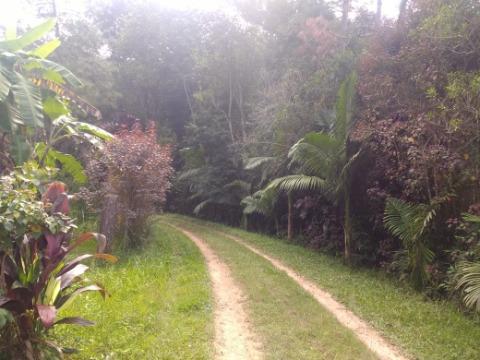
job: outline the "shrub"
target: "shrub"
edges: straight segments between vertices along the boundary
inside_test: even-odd
[[[90,283],[82,276],[88,270],[88,266],[82,263],[87,259],[96,258],[112,261],[116,260],[113,256],[102,253],[106,241],[102,235],[94,233],[84,233],[73,239],[72,233],[76,227],[73,220],[68,216],[69,208],[69,198],[64,184],[60,182],[50,183],[40,198],[38,177],[29,178],[30,171],[22,171],[1,178],[0,185],[0,358],[15,359],[32,359],[59,358],[67,351],[49,339],[48,334],[51,328],[59,324],[93,325],[93,323],[78,317],[68,317],[57,319],[59,312],[69,306],[78,295],[88,291],[98,291],[105,297],[105,292],[101,285]],[[67,259],[73,250],[85,242],[94,239],[99,242],[97,254],[83,254],[71,259]]]
[[[166,199],[166,194],[170,186],[170,178],[172,174],[170,147],[158,144],[156,137],[156,129],[152,123],[144,132],[138,123],[130,129],[125,129],[118,132],[113,140],[106,144],[103,154],[99,159],[91,161],[87,170],[93,186],[97,187],[93,194],[96,199],[104,199],[107,206],[103,211],[101,222],[103,226],[102,230],[110,234],[111,221],[106,221],[106,217],[112,218],[112,214],[116,213],[114,224],[116,228],[114,232],[122,239],[122,246],[128,248],[139,247],[144,243],[147,218],[156,211],[162,209]],[[111,198],[115,198],[115,204],[111,204]]]

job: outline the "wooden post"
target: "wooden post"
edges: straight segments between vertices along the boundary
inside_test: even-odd
[[[113,241],[117,224],[118,206],[118,195],[114,194],[106,194],[100,218],[100,227],[99,232],[106,236],[106,251],[110,251]]]
[[[293,234],[293,203],[292,194],[290,191],[288,194],[288,219],[287,232],[287,236],[288,240],[292,240]]]

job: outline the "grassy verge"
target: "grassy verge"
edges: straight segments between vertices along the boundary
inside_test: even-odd
[[[275,257],[327,290],[350,309],[381,331],[390,339],[416,358],[421,359],[478,359],[478,340],[480,336],[480,324],[464,315],[451,303],[426,300],[419,294],[405,287],[396,284],[380,272],[358,269],[352,269],[343,265],[340,260],[314,252],[296,245],[277,239],[224,226],[208,223],[208,228],[198,226],[207,223],[189,218],[169,214],[169,219],[191,224],[197,224],[197,229],[202,229],[202,235],[207,231],[211,232],[215,229],[239,236],[259,249]],[[232,240],[222,239],[226,243]]]
[[[89,295],[73,304],[63,315],[82,316],[96,322],[95,327],[83,328],[72,326],[59,326],[54,334],[62,345],[74,347],[81,351],[71,358],[78,359],[206,359],[212,358],[213,324],[209,281],[203,258],[194,245],[183,235],[159,224],[154,224],[151,233],[152,240],[147,248],[140,252],[119,255],[121,260],[115,265],[97,266],[91,271],[89,277],[103,283],[111,295],[105,302],[97,295]]]
[[[310,360],[315,359],[374,359],[375,357],[354,335],[351,331],[341,326],[332,315],[319,306],[313,298],[305,294],[303,290],[286,275],[276,269],[263,259],[233,241],[225,241],[224,237],[215,232],[176,217],[168,217],[169,222],[176,223],[200,235],[230,268],[233,276],[247,296],[246,307],[251,319],[254,331],[262,340],[265,359],[293,359],[297,360],[306,359]]]

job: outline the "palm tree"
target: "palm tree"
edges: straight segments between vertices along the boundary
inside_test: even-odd
[[[352,123],[353,109],[357,76],[353,71],[342,84],[338,93],[335,119],[332,127],[329,131],[309,133],[292,146],[288,154],[292,164],[296,165],[299,173],[275,179],[266,188],[275,188],[285,192],[289,195],[289,228],[291,237],[292,223],[292,193],[300,191],[319,191],[332,201],[343,207],[344,211],[344,225],[345,261],[350,262],[351,258],[352,228],[350,204],[350,183],[352,166],[360,156],[360,151],[349,157],[347,151],[349,133]]]
[[[404,248],[404,254],[406,258],[406,269],[409,273],[411,282],[416,289],[421,289],[428,283],[428,274],[426,270],[427,265],[433,260],[434,254],[428,247],[426,237],[427,231],[435,215],[439,203],[435,202],[429,205],[425,204],[411,204],[395,198],[389,198],[386,203],[384,222],[385,226],[391,233],[402,241]]]
[[[477,258],[475,261],[461,261],[456,265],[456,269],[454,277],[455,285],[455,289],[462,292],[464,304],[469,308],[475,308],[476,311],[480,311],[480,263]],[[469,223],[473,228],[469,231],[476,232],[480,231],[480,216],[466,213],[462,215],[464,222]]]
[[[277,235],[279,232],[279,222],[278,218],[275,214],[275,209],[278,198],[278,190],[271,188],[257,191],[252,195],[247,196],[241,201],[241,205],[244,207],[243,212],[247,219],[249,215],[256,214],[260,214],[268,218],[273,218],[275,225],[275,230]]]

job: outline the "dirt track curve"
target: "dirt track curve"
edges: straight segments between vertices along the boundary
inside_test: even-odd
[[[332,295],[318,287],[317,285],[303,277],[292,269],[286,266],[278,260],[262,252],[256,248],[248,244],[240,238],[226,233],[217,231],[221,235],[230,239],[236,242],[270,262],[276,268],[284,272],[304,289],[308,293],[314,297],[321,305],[334,315],[339,322],[344,326],[352,330],[363,343],[382,360],[407,360],[408,358],[403,355],[400,350],[390,343],[377,331],[333,298]]]
[[[215,359],[224,360],[258,360],[262,359],[261,345],[251,328],[248,318],[244,310],[243,305],[245,298],[244,294],[234,281],[227,265],[218,258],[218,257],[202,239],[191,232],[175,226],[170,225],[180,231],[194,242],[205,258],[212,284],[215,301],[214,317],[215,331]]]

